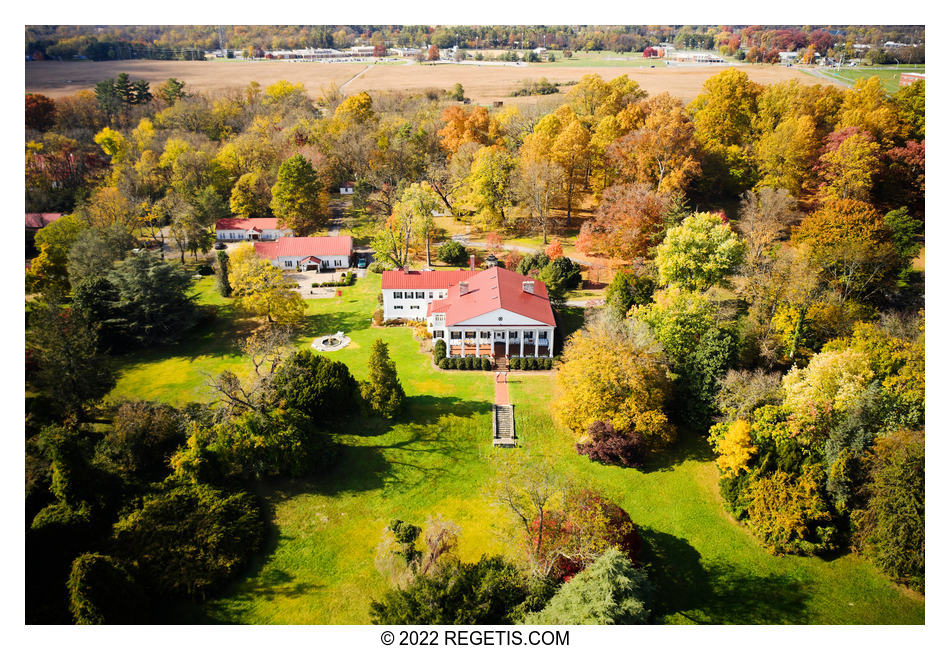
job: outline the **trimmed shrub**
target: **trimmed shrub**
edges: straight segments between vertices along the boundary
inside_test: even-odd
[[[211,265],[202,264],[197,267],[196,272],[198,275],[205,276],[214,275],[214,270]]]
[[[511,357],[509,363],[511,369],[517,370],[521,370],[521,357]]]
[[[446,358],[447,348],[445,341],[443,339],[439,339],[434,343],[433,352],[433,356],[436,363],[439,364],[442,360]]]
[[[385,270],[387,270],[388,266],[379,261],[375,261],[368,265],[367,269],[371,272],[375,273],[380,274]]]
[[[481,369],[484,371],[490,371],[492,367],[492,362],[490,358],[484,357],[482,360]]]
[[[437,362],[439,367],[442,369],[448,369],[450,366],[450,362],[453,360],[446,358],[442,358]]]
[[[378,326],[382,325],[383,321],[383,309],[378,309],[373,312],[372,320],[373,324]]]

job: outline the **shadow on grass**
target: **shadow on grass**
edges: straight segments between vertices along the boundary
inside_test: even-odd
[[[807,592],[808,583],[782,574],[755,575],[736,565],[717,561],[703,561],[699,553],[685,539],[644,527],[640,532],[644,540],[644,549],[640,557],[657,589],[654,606],[654,617],[657,622],[676,622],[700,624],[804,624],[809,620],[805,608],[810,596]]]
[[[689,461],[707,462],[715,459],[715,455],[704,437],[693,434],[681,434],[681,436],[671,448],[656,454],[652,457],[640,468],[640,472],[649,473],[659,471],[671,471],[684,462]]]

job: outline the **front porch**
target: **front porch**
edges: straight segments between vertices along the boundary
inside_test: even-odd
[[[553,328],[510,329],[500,330],[456,330],[451,328],[447,330],[433,330],[434,339],[444,338],[447,345],[447,355],[453,357],[491,357],[497,359],[515,356],[522,357],[553,357]]]

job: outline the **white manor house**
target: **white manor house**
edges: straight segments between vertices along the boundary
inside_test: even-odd
[[[384,271],[382,279],[384,318],[424,321],[433,338],[446,340],[448,355],[454,357],[553,356],[553,344],[556,325],[544,283],[499,267],[491,267],[484,270],[442,271]]]

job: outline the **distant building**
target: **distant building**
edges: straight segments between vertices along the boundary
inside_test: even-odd
[[[798,53],[794,51],[789,51],[787,52],[779,52],[779,58],[781,63],[784,64],[794,63],[799,57]]]
[[[355,184],[351,181],[347,181],[342,184],[339,188],[339,193],[342,195],[352,195],[354,192]]]

